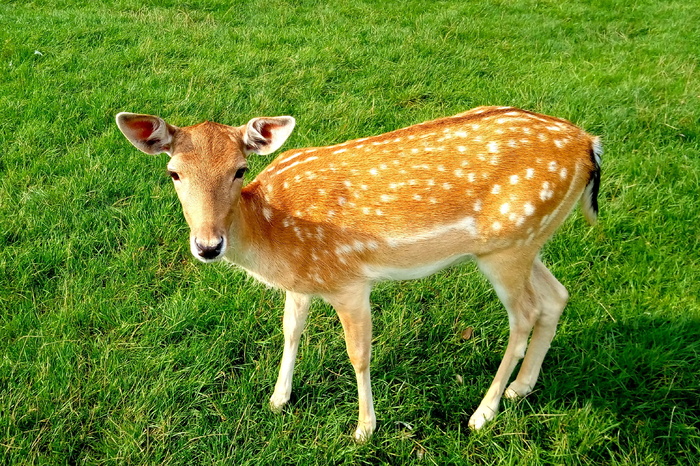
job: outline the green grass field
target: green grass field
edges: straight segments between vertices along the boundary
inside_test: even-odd
[[[700,461],[700,239],[698,208],[700,185],[700,5],[697,0],[560,2],[554,1],[334,1],[115,0],[102,2],[0,0],[0,456],[2,464],[321,464],[699,465]],[[357,412],[354,374],[346,356],[340,324],[328,304],[315,303],[301,344],[292,401],[280,416],[267,409],[282,350],[282,293],[263,287],[226,264],[201,265],[188,254],[188,230],[165,168],[166,156],[150,157],[135,150],[119,133],[113,118],[119,110],[157,114],[180,126],[211,120],[238,126],[254,116],[291,114],[298,127],[284,148],[331,144],[459,112],[480,105],[511,105],[568,119],[605,140],[600,223],[590,228],[577,210],[543,251],[543,260],[572,294],[534,394],[519,402],[504,402],[496,420],[477,433],[466,426],[495,372],[507,340],[507,315],[487,282],[470,263],[420,281],[379,284],[373,295],[375,331],[372,370],[379,429],[367,444],[355,445],[351,439]],[[251,158],[252,177],[275,155]],[[466,327],[474,327],[472,339],[460,338]]]

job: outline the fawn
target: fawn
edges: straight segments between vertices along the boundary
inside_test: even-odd
[[[580,199],[583,212],[590,224],[597,219],[602,143],[567,121],[510,107],[482,107],[383,134],[328,146],[290,150],[283,153],[244,187],[248,155],[273,153],[286,141],[296,124],[290,116],[255,118],[237,128],[210,122],[179,128],[155,116],[120,112],[116,118],[119,128],[134,146],[149,154],[168,153],[168,168],[190,229],[190,250],[203,263],[224,259],[241,267],[258,280],[286,291],[283,322],[285,340],[279,376],[269,405],[279,412],[290,398],[295,359],[312,296],[320,296],[333,306],[342,322],[348,352],[358,383],[359,419],[354,438],[365,441],[376,428],[369,372],[372,335],[369,298],[372,285],[378,281],[421,278],[462,260],[473,259],[489,280],[509,314],[510,335],[506,350],[490,388],[469,421],[470,428],[479,429],[496,415],[501,397],[523,397],[532,391],[569,293],[540,261],[538,252]],[[524,358],[516,379],[505,387],[517,363]]]

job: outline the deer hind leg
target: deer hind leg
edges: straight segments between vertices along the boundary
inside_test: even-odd
[[[370,293],[370,286],[363,284],[333,295],[324,295],[325,299],[334,307],[340,319],[344,331],[347,351],[356,376],[358,389],[359,413],[358,424],[354,436],[356,442],[362,442],[368,439],[376,428],[376,418],[374,410],[370,379],[370,367],[372,328],[369,297]]]
[[[517,364],[525,355],[529,335],[539,316],[538,296],[532,279],[535,257],[531,255],[523,255],[522,251],[507,250],[501,252],[478,257],[476,263],[492,284],[497,294],[508,312],[510,333],[506,350],[493,381],[481,403],[470,419],[469,426],[474,429],[479,429],[496,415],[500,401],[510,377]]]
[[[537,301],[539,314],[535,323],[530,343],[516,379],[511,383],[505,393],[506,398],[517,398],[525,396],[531,392],[538,378],[542,363],[555,334],[559,319],[568,300],[568,293],[566,289],[551,273],[540,260],[536,258],[532,271],[532,282]]]
[[[283,354],[280,366],[279,374],[272,397],[270,399],[270,406],[273,411],[280,412],[289,400],[291,396],[293,372],[301,335],[307,318],[311,301],[311,296],[291,292],[287,291],[283,318],[284,344]]]

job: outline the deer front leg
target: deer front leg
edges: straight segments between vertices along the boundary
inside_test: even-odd
[[[311,297],[307,295],[295,293],[287,291],[283,317],[284,345],[283,354],[278,377],[272,397],[270,399],[270,406],[273,411],[280,412],[288,401],[291,394],[294,367],[299,345],[300,336],[303,330],[308,313],[311,301]]]
[[[364,442],[371,436],[376,427],[376,418],[373,405],[370,377],[370,367],[372,328],[369,297],[370,291],[370,285],[362,284],[340,294],[325,297],[335,309],[339,317],[344,330],[347,351],[355,372],[358,386],[359,415],[358,422],[354,437],[357,442]]]

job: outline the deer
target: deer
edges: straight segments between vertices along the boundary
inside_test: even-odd
[[[319,296],[334,308],[342,325],[347,352],[357,380],[359,414],[354,439],[364,443],[377,429],[370,378],[372,330],[369,293],[379,281],[418,279],[465,260],[475,261],[507,311],[510,332],[504,355],[491,384],[469,421],[470,429],[480,429],[497,415],[501,398],[517,399],[528,395],[533,389],[570,294],[540,260],[540,250],[580,201],[583,214],[590,224],[597,222],[602,142],[566,120],[511,107],[482,106],[450,117],[436,119],[382,134],[326,146],[287,150],[280,155],[247,184],[243,184],[250,156],[271,154],[283,146],[297,123],[292,116],[257,117],[238,127],[206,121],[193,126],[175,127],[158,116],[122,112],[115,116],[119,129],[136,148],[148,154],[169,154],[168,169],[190,231],[189,244],[192,255],[201,262],[229,261],[264,284],[285,291],[283,322],[284,346],[277,380],[269,403],[272,411],[281,412],[290,399],[295,360],[312,299]],[[514,380],[507,385],[517,364],[522,363]]]

